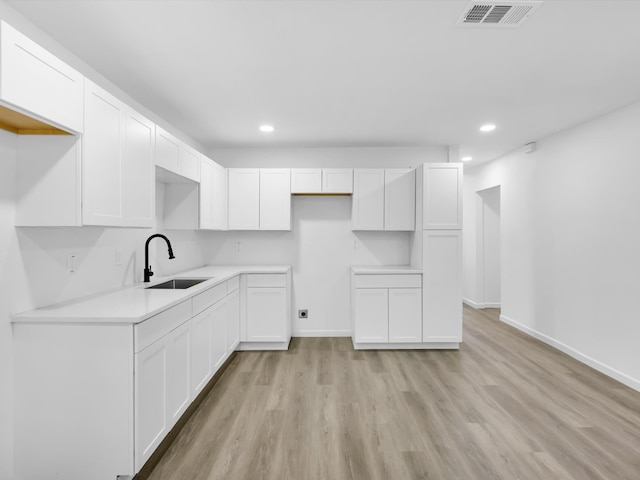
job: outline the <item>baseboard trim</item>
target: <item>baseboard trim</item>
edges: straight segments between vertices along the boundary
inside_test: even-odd
[[[351,330],[300,330],[292,332],[292,337],[351,337]]]
[[[636,379],[584,354],[577,350],[549,336],[520,323],[515,320],[504,315],[500,315],[500,320],[505,323],[557,349],[596,370],[610,377],[635,390],[640,392],[640,380]]]
[[[463,298],[463,303],[475,309],[494,308],[501,308],[501,303],[493,303],[489,302],[485,303],[478,303],[466,298]]]

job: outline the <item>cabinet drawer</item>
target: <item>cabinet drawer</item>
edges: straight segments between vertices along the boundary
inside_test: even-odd
[[[187,300],[164,311],[134,326],[134,352],[137,353],[143,350],[167,334],[171,331],[187,321],[192,317],[191,301]]]
[[[193,315],[196,315],[224,298],[227,294],[227,281],[209,289],[204,292],[193,297]]]
[[[230,279],[227,283],[227,288],[228,294],[229,294],[239,289],[239,276],[237,276]]]
[[[247,287],[286,287],[286,274],[249,274],[247,280]]]
[[[378,275],[366,274],[364,275],[355,275],[355,288],[418,288],[422,287],[421,274],[384,274]]]

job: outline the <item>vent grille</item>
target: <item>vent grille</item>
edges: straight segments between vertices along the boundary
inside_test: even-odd
[[[520,27],[526,20],[541,4],[542,0],[537,1],[515,1],[493,2],[483,2],[473,1],[469,4],[456,24],[458,26],[471,26],[476,27],[480,26],[497,27]]]

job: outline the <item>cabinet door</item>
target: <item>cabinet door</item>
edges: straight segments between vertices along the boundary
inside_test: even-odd
[[[212,329],[211,333],[212,357],[212,373],[214,374],[224,362],[227,357],[227,315],[228,315],[226,299],[223,299],[211,307],[212,315]]]
[[[385,196],[384,200],[385,206],[384,210],[385,214],[384,218],[385,230],[406,231],[415,231],[415,170],[405,169],[385,169]]]
[[[349,194],[353,192],[353,169],[323,169],[322,178],[323,183],[322,188],[323,193],[342,193]]]
[[[439,163],[437,164],[425,164],[423,168],[423,229],[438,229],[453,230],[462,228],[462,164],[454,163]]]
[[[260,230],[291,230],[291,204],[290,181],[290,169],[260,169]]]
[[[256,287],[254,288],[247,288],[247,340],[261,342],[281,342],[286,341],[286,320],[287,316],[286,295],[286,288],[278,288]]]
[[[291,193],[304,193],[308,194],[317,193],[322,193],[322,169],[312,169],[291,169]]]
[[[378,289],[355,289],[355,338],[356,342],[369,343],[387,343],[389,340],[388,317],[388,289],[384,288]]]
[[[200,167],[201,165],[199,152],[181,143],[179,151],[179,161],[180,175],[195,181],[200,182]]]
[[[422,342],[422,290],[417,288],[405,289],[394,289],[389,289],[389,343],[418,343]]]
[[[260,178],[258,169],[228,169],[228,226],[229,230],[260,230],[260,211]]]
[[[155,182],[154,159],[154,143],[155,127],[153,123],[138,113],[127,108],[125,115],[125,127],[122,163],[123,198],[124,218],[123,225],[134,227],[152,227],[155,213]]]
[[[166,337],[167,351],[167,419],[168,429],[170,430],[189,405],[191,400],[190,372],[191,356],[191,323],[187,322],[174,330]]]
[[[162,440],[168,431],[166,410],[167,402],[167,348],[165,342],[160,340],[135,355],[135,466],[137,471],[141,468]]]
[[[462,342],[462,290],[461,231],[457,230],[447,231],[424,231],[423,244],[424,267],[423,272],[423,306],[424,310],[423,325],[423,342],[437,343]]]
[[[200,175],[199,200],[199,211],[200,215],[199,226],[200,229],[213,229],[213,191],[214,187],[213,182],[213,164],[209,159],[202,158],[201,164]]]
[[[156,125],[155,152],[155,161],[156,165],[177,174],[180,174],[179,163],[179,157],[180,143],[178,139],[177,139],[160,127]]]
[[[56,124],[67,130],[82,133],[83,129],[83,76],[50,53],[3,21],[0,21],[0,84],[1,100],[15,106],[24,111]]]
[[[121,165],[124,125],[124,105],[115,98],[87,80],[85,94],[85,126],[82,140],[83,188],[83,225],[94,225],[118,226],[123,224],[122,185],[122,174]]]
[[[227,197],[227,174],[225,168],[213,162],[212,169],[212,185],[213,191],[212,193],[211,228],[217,230],[227,230],[227,206],[228,202]]]
[[[191,378],[192,398],[195,398],[199,392],[203,389],[212,375],[212,348],[211,344],[212,332],[212,311],[209,307],[191,319]]]
[[[384,226],[384,170],[380,169],[356,169],[354,172],[354,187],[352,203],[352,230],[383,230]]]
[[[239,290],[236,290],[227,296],[227,351],[230,355],[235,349],[239,343],[240,333],[240,297]]]

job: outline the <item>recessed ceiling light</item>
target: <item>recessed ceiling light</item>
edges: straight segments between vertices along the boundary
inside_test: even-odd
[[[490,132],[494,130],[495,130],[496,126],[493,124],[486,124],[480,127],[480,129],[481,132]]]
[[[464,158],[463,156],[461,160],[464,162],[467,162],[472,160],[472,157],[470,156],[465,156]]]
[[[259,130],[262,132],[269,133],[274,131],[274,127],[271,125],[263,125],[259,127]]]

